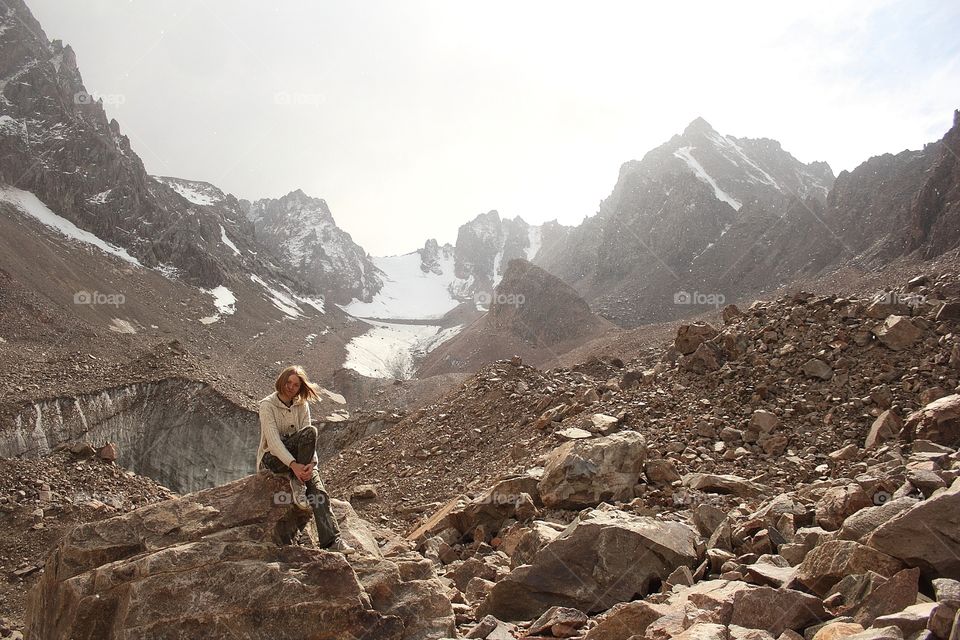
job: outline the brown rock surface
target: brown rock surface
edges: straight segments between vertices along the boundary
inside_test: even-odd
[[[372,633],[383,638],[421,637],[423,626],[438,625],[452,631],[452,615],[447,598],[429,599],[421,589],[414,598],[398,590],[399,584],[416,591],[420,585],[430,592],[430,580],[373,579],[368,585],[390,584],[390,597],[378,600],[378,587],[371,586],[374,604],[343,555],[287,545],[309,516],[276,496],[289,490],[284,479],[265,473],[73,529],[48,559],[43,577],[30,593],[26,624],[29,635],[46,638],[91,637],[169,637],[170,633],[226,635],[237,633],[311,637],[315,632],[308,623],[294,635],[290,635],[290,614],[323,621],[323,629],[344,634]],[[412,617],[387,613],[413,604],[426,615]],[[204,607],[183,608],[185,596],[203,601]],[[391,562],[373,558],[383,568]],[[404,626],[417,618],[417,625]],[[439,596],[438,585],[431,592]]]
[[[889,578],[903,567],[902,563],[895,558],[870,547],[852,541],[833,540],[816,547],[806,556],[798,571],[797,580],[818,595],[823,595],[844,576],[872,571]]]
[[[957,551],[960,546],[960,479],[956,479],[950,488],[926,500],[922,501],[883,524],[868,537],[866,544],[911,566],[919,567],[927,577],[941,577],[960,579],[960,555]]]
[[[646,441],[638,432],[626,431],[604,437],[566,443],[551,453],[548,458],[538,488],[543,503],[549,507],[577,508],[594,506],[602,501],[627,500],[633,497],[633,488],[638,483],[646,457]]]
[[[606,610],[617,603],[631,600],[638,594],[645,594],[680,565],[692,566],[697,560],[696,533],[681,523],[659,521],[612,510],[593,510],[581,516],[560,536],[536,553],[530,564],[516,568],[495,586],[489,597],[478,610],[478,615],[491,614],[506,620],[528,619],[541,614],[551,606],[568,606],[590,613]]]

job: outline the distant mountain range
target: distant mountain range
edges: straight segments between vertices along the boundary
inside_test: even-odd
[[[623,327],[686,316],[845,265],[876,266],[906,255],[929,259],[956,248],[960,242],[958,123],[942,139],[919,150],[879,156],[835,177],[827,163],[798,161],[775,140],[739,138],[717,132],[702,117],[639,160],[624,162],[611,192],[596,211],[576,227],[550,222],[533,226],[521,218],[505,219],[491,210],[462,225],[454,245],[428,240],[421,249],[402,256],[373,258],[337,225],[325,201],[297,190],[279,198],[243,201],[206,182],[148,174],[118,122],[107,118],[101,101],[86,91],[71,47],[49,39],[22,0],[9,0],[0,39],[0,184],[34,196],[59,217],[127,254],[139,264],[210,292],[252,283],[286,315],[296,314],[299,303],[322,296],[356,317],[432,321],[452,333],[486,311],[511,260],[522,259],[561,279],[599,315]],[[545,328],[531,327],[532,334],[547,335]]]

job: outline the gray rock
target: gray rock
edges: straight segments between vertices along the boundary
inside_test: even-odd
[[[960,556],[957,552],[960,536],[960,479],[956,479],[949,488],[926,500],[920,502],[880,526],[866,541],[869,546],[901,560],[910,566],[920,567],[926,577],[932,578],[945,577],[955,579],[960,578]]]
[[[491,614],[506,620],[523,620],[538,616],[551,606],[566,606],[590,613],[606,610],[618,602],[625,602],[647,593],[655,583],[661,582],[680,565],[694,566],[697,561],[697,534],[686,525],[633,515],[620,511],[595,509],[582,514],[556,539],[537,552],[530,564],[518,567],[496,584],[490,595],[478,610],[478,615]]]
[[[624,501],[633,498],[633,488],[638,483],[646,457],[646,442],[641,434],[631,431],[625,431],[605,437],[569,442],[554,450],[549,456],[538,489],[544,504],[549,507],[578,508],[596,505],[603,501],[619,500]]]
[[[802,368],[804,375],[811,378],[817,378],[823,380],[828,380],[832,378],[834,374],[834,372],[830,365],[822,360],[814,358],[812,358],[805,362]]]
[[[899,351],[909,347],[922,338],[923,332],[909,317],[898,315],[890,315],[879,328],[872,331],[880,342],[892,350]]]

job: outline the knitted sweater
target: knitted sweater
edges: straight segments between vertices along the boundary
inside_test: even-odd
[[[261,433],[255,468],[259,470],[264,453],[268,451],[278,458],[282,463],[288,466],[295,458],[284,445],[281,440],[281,436],[291,435],[311,424],[311,419],[309,405],[305,402],[294,403],[289,408],[278,398],[278,394],[275,392],[260,401],[259,408],[260,427]]]

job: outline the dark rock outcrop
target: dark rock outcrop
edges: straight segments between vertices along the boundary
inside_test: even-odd
[[[254,202],[240,201],[246,216],[254,225],[258,239],[273,251],[285,265],[299,277],[327,295],[336,302],[345,304],[356,298],[367,302],[382,286],[381,274],[364,250],[352,240],[351,235],[337,226],[325,200],[308,196],[299,189],[277,199],[261,199]]]

